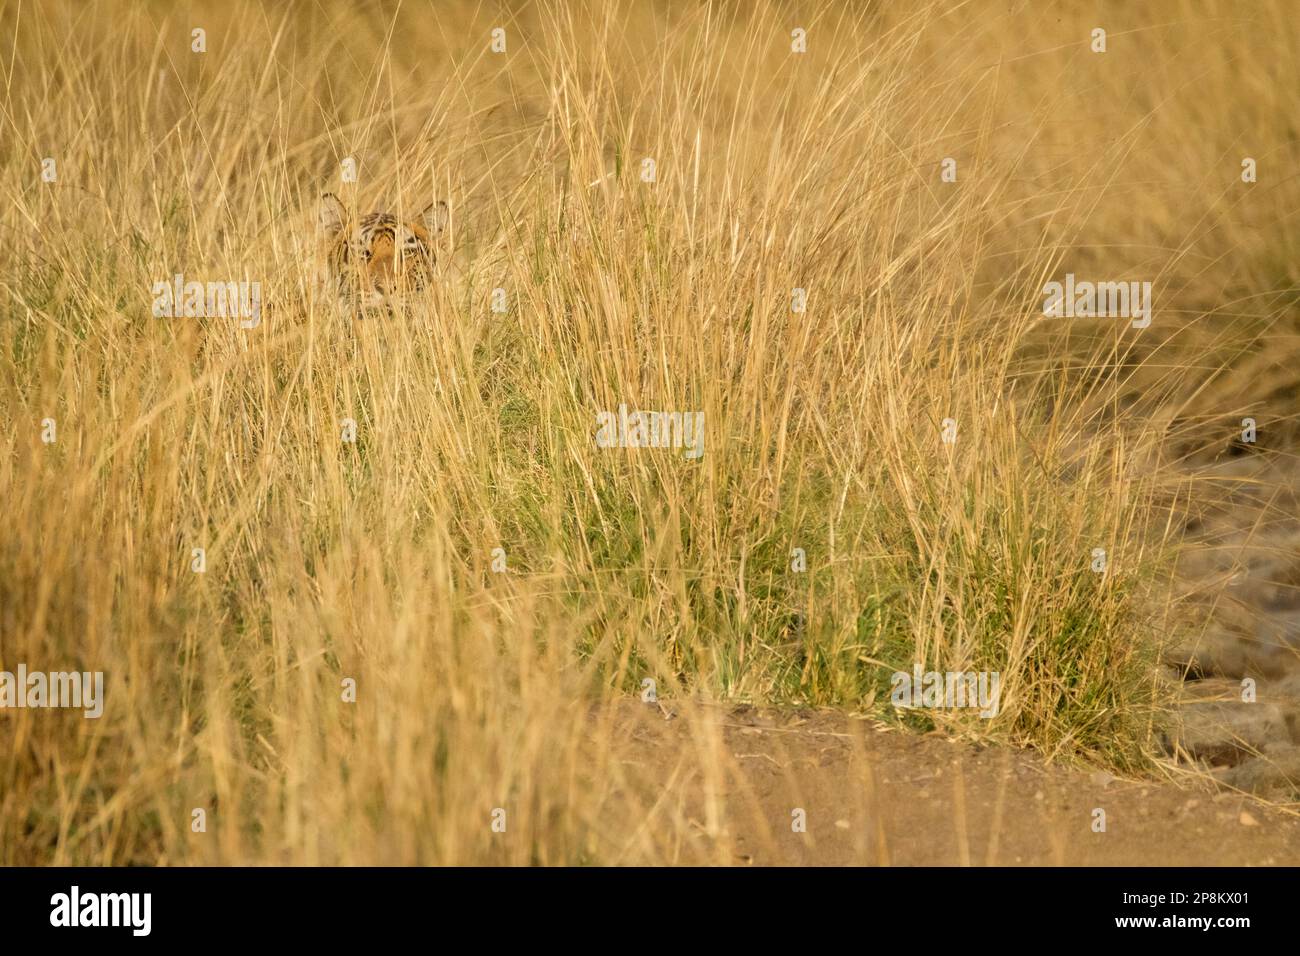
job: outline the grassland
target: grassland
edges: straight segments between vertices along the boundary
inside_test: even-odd
[[[872,4],[428,3],[6,3],[1,7],[0,482],[0,664],[107,672],[104,717],[22,709],[0,714],[0,863],[663,863],[673,835],[641,833],[644,809],[610,784],[621,753],[602,706],[655,680],[659,696],[891,715],[889,673],[912,668],[999,671],[1004,693],[996,719],[949,713],[909,719],[919,727],[1140,774],[1153,767],[1174,692],[1157,668],[1162,645],[1196,622],[1185,593],[1170,586],[1187,512],[1214,490],[1179,465],[1188,450],[1229,441],[1246,413],[1292,435],[1300,253],[1297,160],[1300,32],[1288,3]],[[319,291],[312,238],[316,196],[330,189],[352,208],[414,211],[441,197],[453,210],[435,287],[390,315],[352,320]],[[1042,317],[1043,283],[1064,275],[1154,282],[1154,323]],[[262,283],[267,307],[256,329],[222,318],[155,319],[149,289],[174,276]],[[596,447],[595,414],[620,407],[704,411],[706,453]],[[508,808],[510,840],[493,840],[492,809]],[[1241,181],[1243,157],[1257,160],[1258,182]]]

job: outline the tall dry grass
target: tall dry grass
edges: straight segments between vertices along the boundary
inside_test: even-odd
[[[1153,665],[1180,612],[1165,586],[1190,485],[1173,465],[1169,440],[1238,409],[1209,399],[1206,377],[1295,333],[1296,239],[1296,27],[1286,4],[866,5],[576,3],[10,4],[3,5],[0,292],[0,480],[8,510],[0,545],[0,665],[107,672],[103,719],[21,709],[0,715],[0,861],[7,863],[655,863],[680,858],[680,834],[645,824],[658,798],[619,785],[624,750],[599,704],[654,679],[661,695],[883,711],[893,669],[999,670],[1004,686],[998,718],[935,717],[950,731],[1138,769],[1155,754],[1168,694]],[[437,287],[391,316],[351,320],[313,286],[314,198],[328,188],[354,208],[417,210],[437,196],[453,207]],[[1120,320],[1044,321],[1041,285],[1062,273],[1155,281],[1156,322],[1140,334]],[[260,280],[268,303],[264,323],[152,317],[150,287],[178,272],[196,280]],[[619,406],[705,412],[706,453],[596,448],[595,414]],[[493,839],[490,812],[507,808],[511,839]],[[709,774],[717,740],[702,738],[693,759]],[[1239,182],[1241,156],[1258,158],[1260,183]],[[1110,30],[1106,54],[1088,50],[1093,26]],[[345,156],[359,162],[357,186],[339,185]],[[808,30],[808,53],[791,54],[792,28]],[[208,810],[208,833],[191,833],[192,809]],[[958,160],[958,182],[941,182],[942,158]],[[207,53],[191,53],[191,28],[206,29]],[[496,26],[507,29],[507,53],[488,51]],[[358,423],[356,444],[339,441],[343,418]],[[56,158],[57,182],[41,181],[42,158]],[[808,290],[807,312],[791,312],[793,289]],[[505,549],[509,572],[492,572],[492,549]],[[206,573],[189,568],[194,547],[206,549]]]

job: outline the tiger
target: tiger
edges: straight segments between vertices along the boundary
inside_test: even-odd
[[[328,283],[333,285],[341,307],[358,315],[376,311],[390,311],[394,303],[402,299],[402,293],[422,291],[433,277],[436,261],[434,242],[445,230],[450,216],[446,201],[435,201],[413,219],[405,219],[386,212],[373,212],[360,218],[354,226],[342,202],[333,193],[323,193],[318,204],[318,236],[322,249]]]

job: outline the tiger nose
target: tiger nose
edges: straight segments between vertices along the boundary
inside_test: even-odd
[[[379,291],[386,294],[394,285],[394,272],[390,263],[381,261],[374,273],[374,287]]]

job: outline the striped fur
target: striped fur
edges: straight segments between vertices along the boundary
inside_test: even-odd
[[[431,204],[414,220],[406,220],[387,213],[373,213],[363,216],[354,224],[336,195],[328,193],[321,196],[318,212],[318,229],[329,279],[343,305],[354,312],[388,308],[401,296],[424,288],[433,275],[436,260],[434,241],[445,229],[448,219],[448,205],[441,201]]]

